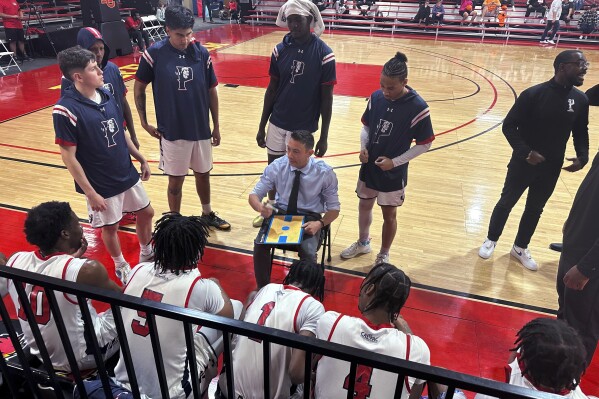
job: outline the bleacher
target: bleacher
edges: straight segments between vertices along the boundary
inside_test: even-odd
[[[416,15],[419,6],[417,0],[397,0],[377,1],[366,14],[358,8],[356,0],[346,0],[347,13],[337,14],[335,3],[328,3],[326,9],[321,12],[327,31],[332,32],[336,30],[356,30],[393,36],[397,33],[408,34],[415,34],[438,37],[442,36],[460,38],[465,38],[483,41],[487,38],[503,41],[507,44],[511,40],[519,40],[538,41],[545,27],[544,21],[534,13],[525,19],[526,6],[525,2],[515,0],[515,10],[509,8],[504,26],[499,26],[498,20],[485,18],[483,25],[480,20],[481,6],[474,8],[478,13],[474,23],[469,27],[469,18],[464,25],[454,1],[444,3],[446,13],[442,24],[432,23],[428,25],[412,22],[412,18]],[[557,44],[561,42],[584,44],[599,43],[599,31],[587,35],[587,39],[579,39],[581,34],[578,28],[578,21],[584,10],[580,10],[575,12],[572,20],[568,24],[560,20],[560,29],[555,40]],[[263,0],[257,4],[248,19],[254,24],[274,24],[280,7],[285,2],[281,0]]]
[[[109,305],[112,310],[129,379],[134,397],[140,397],[139,391],[121,314],[121,308],[128,308],[145,313],[152,344],[148,349],[159,355],[161,346],[168,345],[168,337],[160,337],[156,330],[156,316],[180,321],[186,334],[187,352],[194,398],[200,399],[192,326],[199,325],[223,331],[224,343],[223,364],[227,374],[228,392],[234,392],[235,379],[231,365],[232,334],[238,334],[262,341],[264,369],[269,369],[270,353],[269,349],[272,344],[284,345],[306,351],[305,376],[304,385],[310,386],[312,355],[321,355],[344,360],[351,364],[348,377],[347,398],[353,398],[357,366],[360,365],[388,371],[397,374],[398,382],[394,398],[401,398],[404,378],[408,376],[448,386],[446,398],[452,399],[456,388],[467,391],[481,393],[507,399],[551,399],[559,396],[515,386],[357,349],[266,327],[130,296],[98,288],[52,278],[6,266],[0,266],[0,276],[14,281],[24,314],[30,326],[42,359],[36,362],[28,352],[10,317],[6,305],[0,300],[0,315],[14,348],[14,354],[1,354],[0,359],[0,369],[13,397],[70,398],[76,386],[81,397],[86,398],[83,380],[93,375],[102,381],[106,397],[113,397],[109,389],[108,367],[103,362],[87,303],[87,298]],[[68,376],[52,368],[50,358],[36,321],[36,314],[33,309],[37,304],[32,305],[25,291],[25,284],[42,287],[72,371]],[[93,353],[99,369],[83,371],[78,368],[63,320],[55,298],[59,295],[68,294],[76,296],[89,340],[88,347]],[[169,395],[161,356],[154,356],[163,398],[167,399]],[[265,398],[269,398],[269,374],[264,373]],[[310,389],[304,389],[304,398],[310,398]]]

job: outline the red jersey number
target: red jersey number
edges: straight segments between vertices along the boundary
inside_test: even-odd
[[[264,326],[267,319],[271,313],[275,306],[275,301],[270,301],[272,302],[265,303],[262,308],[262,312],[259,318],[256,323],[257,324],[261,326]],[[249,338],[255,341],[261,343],[262,341],[263,340],[253,338]]]
[[[134,334],[144,337],[148,336],[150,332],[147,323],[146,316],[146,312],[138,311],[138,315],[142,320],[133,319],[131,323],[131,328]],[[161,302],[164,294],[145,288],[143,292],[141,298],[148,299],[157,302]]]
[[[372,388],[370,381],[372,376],[373,368],[365,366],[358,364],[357,367],[355,384],[354,385],[354,393],[353,397],[357,399],[364,399],[369,398]],[[349,387],[349,374],[345,378],[343,387],[346,391]]]
[[[51,314],[49,305],[46,294],[44,288],[38,286],[34,286],[29,296],[30,303],[35,319],[36,323],[40,325],[46,325],[50,320]],[[20,301],[19,302],[19,306],[18,317],[26,322],[27,319],[26,314]]]

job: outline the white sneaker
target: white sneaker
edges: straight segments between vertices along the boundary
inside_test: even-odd
[[[356,241],[347,248],[340,253],[340,257],[344,259],[349,259],[361,254],[366,254],[371,252],[371,248],[369,243],[363,245],[358,241]]]
[[[579,38],[579,39],[583,39],[583,35],[582,34]]]
[[[117,277],[124,284],[122,285],[126,285],[128,281],[129,274],[131,270],[130,265],[126,262],[120,264],[115,266],[115,273]]]
[[[519,260],[522,265],[529,270],[534,271],[538,271],[538,265],[531,256],[529,250],[526,248],[521,248],[513,244],[510,254],[518,260]]]
[[[542,40],[541,39],[540,44],[548,44],[548,41],[546,40]]]
[[[556,43],[552,40],[548,40],[547,43],[550,44],[554,44]]]
[[[375,261],[373,265],[374,266],[384,263],[389,263],[390,261],[390,259],[389,254],[383,254],[379,253],[377,256]]]
[[[486,259],[490,258],[494,251],[497,243],[496,241],[493,241],[487,238],[484,242],[480,248],[478,253],[481,258]]]

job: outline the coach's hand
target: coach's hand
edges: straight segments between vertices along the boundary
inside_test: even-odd
[[[585,276],[581,273],[576,265],[570,269],[564,276],[563,281],[566,287],[575,290],[583,290],[585,286],[588,282],[589,278]]]
[[[256,141],[259,147],[264,148],[266,147],[266,131],[265,133],[264,129],[260,129],[257,134],[256,137]]]
[[[141,163],[141,180],[143,181],[147,181],[150,179],[151,173],[150,167],[147,161],[143,161],[145,162]]]
[[[81,246],[71,255],[75,258],[81,258],[85,253],[88,247],[88,243],[84,236],[81,240]]]
[[[317,143],[315,147],[315,153],[314,153],[316,157],[323,157],[325,154],[328,148],[328,144],[326,140],[324,140],[320,139]]]
[[[309,221],[311,222],[304,223],[301,228],[304,228],[304,232],[307,234],[315,236],[321,228],[323,224],[319,221]]]
[[[534,150],[531,150],[526,159],[527,162],[532,165],[536,165],[540,163],[545,161],[545,158],[541,154]]]
[[[364,150],[361,150],[359,155],[359,159],[361,163],[367,163],[369,158],[368,150],[366,149],[362,149]]]
[[[216,126],[213,128],[212,135],[212,143],[211,141],[212,146],[219,146],[221,141],[221,137],[219,128],[220,127]]]
[[[147,124],[141,126],[153,137],[159,139],[161,138],[161,134],[156,127],[152,126],[152,125]]]
[[[97,211],[101,212],[106,210],[107,208],[107,204],[105,200],[102,196],[95,192],[87,196],[87,198],[89,202],[89,204],[93,211]]]
[[[394,167],[393,162],[390,158],[383,156],[379,156],[375,161],[375,165],[377,165],[381,170],[386,171],[391,169]]]
[[[573,158],[566,158],[567,160],[572,162],[573,163],[569,165],[562,168],[562,169],[567,171],[570,172],[575,172],[582,169],[582,165],[579,159],[575,157]]]

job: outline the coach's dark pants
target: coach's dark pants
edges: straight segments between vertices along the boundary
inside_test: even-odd
[[[564,251],[561,253],[556,284],[558,296],[558,319],[564,320],[578,332],[582,340],[587,352],[587,365],[590,365],[594,353],[599,339],[599,279],[590,279],[582,291],[566,288],[563,282],[564,275],[587,253],[575,253],[569,252],[565,246]]]
[[[547,201],[553,192],[561,170],[561,164],[550,163],[546,161],[534,166],[521,159],[512,158],[508,166],[508,170],[501,196],[493,211],[489,224],[488,239],[495,241],[499,239],[512,209],[527,188],[529,189],[524,212],[520,221],[518,232],[514,244],[522,248],[527,248]]]

